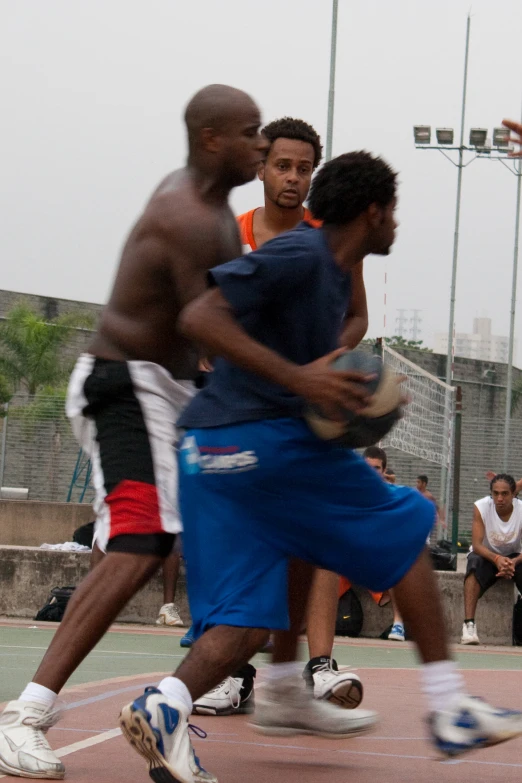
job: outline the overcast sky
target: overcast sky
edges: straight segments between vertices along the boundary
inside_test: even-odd
[[[223,82],[246,90],[259,102],[266,122],[287,113],[312,123],[324,137],[326,127],[331,11],[329,0],[0,0],[0,207],[1,289],[97,302],[106,301],[124,238],[158,180],[168,171],[184,164],[186,145],[181,118],[185,103],[197,89],[210,82]],[[387,302],[388,335],[393,333],[397,307],[422,309],[422,338],[430,345],[435,332],[447,329],[457,170],[437,152],[414,150],[412,126],[417,123],[459,128],[466,20],[471,0],[339,0],[339,17],[334,154],[364,148],[383,155],[400,173],[400,229],[394,251],[387,261],[370,256],[365,272],[370,308],[370,336],[383,334],[385,265],[388,271]],[[498,163],[477,159],[464,173],[456,320],[457,331],[471,331],[473,316],[491,316],[495,334],[508,333],[514,229],[516,179]],[[497,126],[504,116],[520,117],[522,97],[522,3],[518,0],[473,0],[466,128]],[[261,204],[263,188],[258,181],[235,191],[232,204],[237,213]]]

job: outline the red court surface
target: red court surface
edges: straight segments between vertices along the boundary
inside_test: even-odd
[[[248,715],[219,718],[193,716],[193,722],[209,733],[206,739],[194,738],[195,748],[204,766],[218,776],[221,783],[271,783],[275,780],[283,780],[287,783],[311,783],[315,781],[362,783],[438,783],[442,780],[463,783],[485,779],[489,783],[521,780],[522,771],[522,739],[471,754],[460,761],[441,761],[426,740],[423,699],[419,691],[418,672],[412,669],[357,668],[365,684],[365,705],[379,710],[382,721],[373,733],[349,740],[335,741],[299,736],[281,739],[259,736],[248,727]],[[117,719],[121,706],[140,693],[145,685],[157,682],[162,673],[152,672],[88,683],[68,689],[63,695],[68,707],[60,724],[49,732],[49,740],[66,764],[66,779],[72,783],[107,783],[122,780],[149,781],[146,766],[119,734]],[[471,691],[505,707],[520,708],[522,700],[522,672],[510,670],[482,671],[467,670],[466,676]]]

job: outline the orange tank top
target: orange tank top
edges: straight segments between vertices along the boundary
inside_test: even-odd
[[[247,252],[257,250],[257,245],[255,241],[253,230],[253,219],[256,208],[240,215],[237,217],[237,221],[240,232],[242,245],[246,248]],[[321,226],[322,222],[313,218],[311,212],[305,208],[303,219],[312,226],[317,228]]]

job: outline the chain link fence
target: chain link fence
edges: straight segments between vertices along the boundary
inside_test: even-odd
[[[86,455],[81,454],[65,414],[63,393],[52,396],[37,395],[33,398],[16,394],[0,416],[0,486],[22,490],[19,496],[32,500],[62,502],[91,502],[94,494],[90,482],[90,465]],[[430,478],[428,487],[443,506],[442,497],[443,466],[446,462],[444,423],[447,419],[441,385],[436,392],[434,382],[411,367],[401,366],[400,358],[387,356],[387,364],[393,358],[397,370],[408,371],[410,379],[408,383],[413,399],[410,412],[383,444],[387,450],[389,466],[395,471],[398,484],[414,486],[417,475],[426,474]],[[498,473],[502,467],[503,445],[503,418],[474,417],[464,414],[462,424],[460,496],[458,500],[458,533],[464,543],[469,542],[474,501],[489,493],[489,483],[485,476],[488,469]],[[522,419],[513,418],[511,424],[510,461],[508,472],[518,479],[522,476]],[[446,514],[449,523],[446,535],[451,538],[451,514]],[[447,481],[451,482],[452,470],[450,465]]]
[[[13,488],[20,490],[19,497],[30,500],[64,502],[68,497],[79,450],[65,413],[65,395],[58,392],[51,396],[38,394],[33,397],[17,393],[5,407],[0,422],[1,431],[0,468],[0,487]]]

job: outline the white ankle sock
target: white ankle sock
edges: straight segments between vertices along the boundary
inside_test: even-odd
[[[464,680],[457,668],[456,662],[449,660],[445,660],[424,664],[421,669],[422,688],[427,698],[430,711],[440,711],[451,710],[457,700],[466,693]]]
[[[187,708],[189,715],[192,711],[193,703],[191,695],[187,687],[180,679],[173,676],[168,676],[159,683],[158,688],[164,695],[171,699],[182,703]]]
[[[53,708],[58,695],[46,687],[30,681],[18,699],[29,702],[37,702],[49,708]]]
[[[293,662],[269,664],[266,668],[266,680],[269,682],[275,682],[284,678],[296,676],[302,674],[303,668],[304,668],[302,663],[293,661]]]

